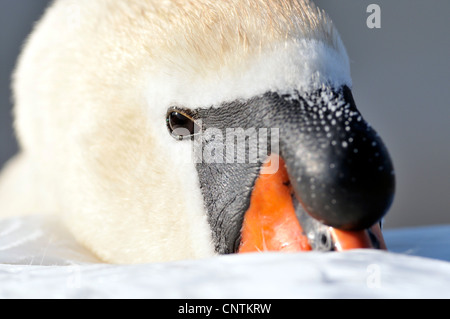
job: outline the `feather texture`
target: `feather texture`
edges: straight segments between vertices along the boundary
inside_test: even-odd
[[[60,213],[76,238],[105,261],[120,263],[158,261],[211,256],[214,252],[194,164],[190,162],[191,148],[189,144],[176,142],[168,135],[165,123],[165,111],[174,104],[208,107],[229,100],[248,97],[268,91],[297,89],[314,78],[318,85],[325,81],[349,84],[348,59],[340,39],[329,18],[309,0],[233,0],[227,1],[205,0],[57,0],[50,6],[28,40],[20,57],[14,77],[15,127],[22,151],[6,168],[0,180],[0,214]]]

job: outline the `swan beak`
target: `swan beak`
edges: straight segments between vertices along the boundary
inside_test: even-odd
[[[271,128],[270,143],[262,139],[262,152],[257,160],[250,163],[240,163],[232,146],[232,161],[215,164],[199,163],[197,168],[205,198],[217,251],[223,253],[262,251],[342,250],[360,248],[385,248],[379,224],[391,205],[395,190],[395,173],[388,151],[380,137],[363,118],[357,109],[350,88],[345,86],[337,89],[325,87],[309,92],[295,92],[283,95],[275,92],[270,92],[246,101],[235,101],[222,108],[198,109],[194,115],[203,120],[202,128],[218,128],[226,133],[217,136],[227,136],[227,128],[242,128],[243,142],[248,137],[245,152],[254,150],[249,141],[257,141],[256,129]],[[201,151],[209,152],[215,145],[216,138],[204,137],[198,145],[202,147]],[[224,154],[224,148],[214,149],[215,154]],[[234,141],[235,135],[231,135],[230,142]]]
[[[380,223],[376,223],[367,229],[359,230],[344,230],[329,226],[320,226],[313,230],[309,227],[309,233],[302,227],[297,216],[294,203],[295,199],[295,193],[289,179],[285,164],[282,158],[277,155],[272,155],[262,168],[273,167],[273,161],[278,161],[278,170],[274,173],[266,173],[263,168],[260,175],[257,179],[251,196],[249,208],[245,214],[241,235],[241,242],[238,253],[270,251],[283,251],[287,252],[306,251],[312,251],[314,245],[310,244],[318,234],[323,233],[323,227],[327,230],[332,242],[328,250],[343,251],[353,249],[371,248],[387,250],[381,231]]]

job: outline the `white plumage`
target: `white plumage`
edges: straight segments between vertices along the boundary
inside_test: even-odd
[[[338,34],[327,16],[308,1],[299,0],[167,1],[152,0],[142,1],[78,0],[54,2],[31,35],[21,56],[14,76],[15,126],[22,151],[7,165],[0,182],[0,214],[17,214],[45,213],[60,214],[75,237],[104,261],[122,263],[133,263],[207,257],[214,253],[194,165],[189,160],[192,151],[188,143],[181,145],[168,136],[165,124],[165,113],[168,107],[179,104],[187,107],[210,106],[233,99],[246,98],[272,90],[288,92],[326,83],[337,86],[351,84],[348,58]],[[75,6],[78,10],[77,19],[67,19],[67,11]]]

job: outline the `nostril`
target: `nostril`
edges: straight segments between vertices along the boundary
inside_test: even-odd
[[[319,234],[319,238],[318,245],[319,246],[317,250],[326,251],[334,250],[333,249],[333,243],[330,235],[329,232],[324,231]]]
[[[322,245],[326,245],[328,241],[328,240],[325,234],[321,234],[320,239],[320,241]]]

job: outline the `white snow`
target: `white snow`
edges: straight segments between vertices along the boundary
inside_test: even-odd
[[[340,253],[274,253],[231,255],[202,260],[193,260],[164,263],[136,265],[114,265],[102,264],[86,250],[77,244],[64,228],[53,216],[30,216],[0,221],[0,298],[450,298],[450,226],[427,227],[384,231],[390,252],[363,250]]]

